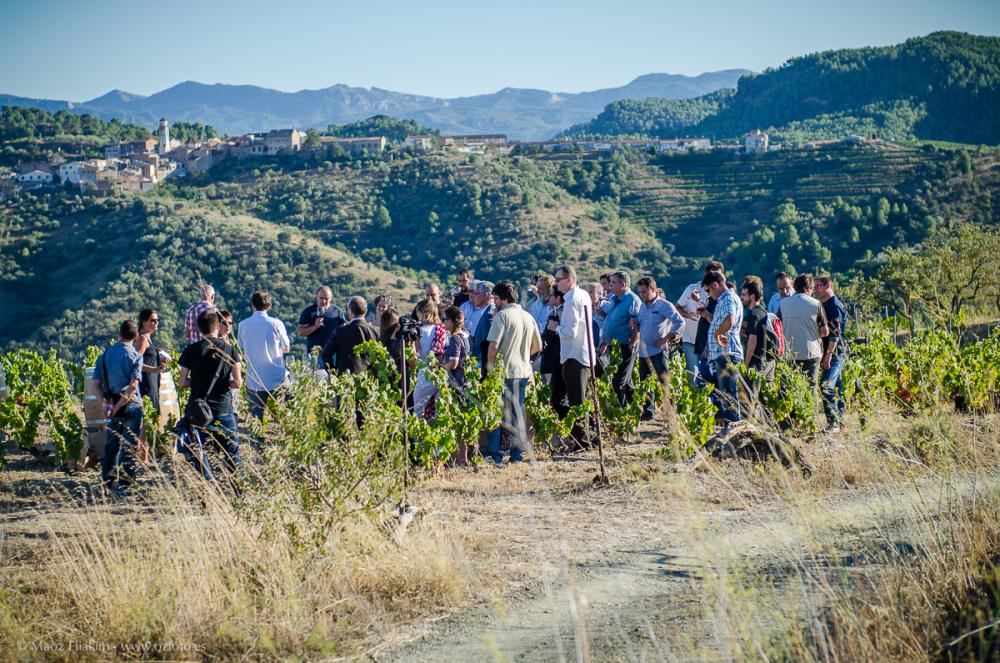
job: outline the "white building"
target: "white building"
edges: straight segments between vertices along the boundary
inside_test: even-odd
[[[699,151],[706,151],[711,149],[712,145],[709,138],[687,138],[657,141],[657,151],[661,152],[686,152],[690,150]]]
[[[79,177],[79,169],[82,162],[76,161],[72,161],[61,164],[59,167],[59,174],[60,182],[65,185],[71,184],[78,185],[80,180]]]
[[[434,149],[435,143],[435,137],[430,135],[410,135],[405,138],[404,145],[418,152],[429,151]]]
[[[767,134],[758,129],[754,129],[744,137],[744,151],[747,153],[765,152],[768,150],[769,138]]]
[[[53,183],[53,177],[52,173],[40,168],[35,168],[22,173],[17,176],[17,181],[27,188],[32,188]]]

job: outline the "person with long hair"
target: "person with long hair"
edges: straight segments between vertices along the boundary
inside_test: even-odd
[[[151,336],[159,329],[159,314],[157,310],[152,308],[146,308],[139,312],[139,333],[134,343],[136,350],[142,358],[142,373],[140,381],[140,397],[148,397],[158,414],[160,409],[159,399],[160,379],[160,374],[168,370]]]
[[[430,365],[431,357],[436,357],[438,364],[444,364],[444,356],[449,334],[446,328],[441,324],[437,304],[425,298],[416,307],[417,317],[421,324],[417,355],[421,366],[418,371],[414,389],[414,413],[430,421],[434,416],[433,404],[439,390],[426,375],[426,367]]]
[[[444,325],[450,334],[450,338],[446,346],[444,354],[445,360],[444,366],[448,372],[448,387],[456,391],[464,397],[465,379],[465,365],[470,352],[470,344],[468,332],[463,329],[464,315],[460,308],[456,306],[449,306],[444,311]],[[468,441],[460,438],[453,462],[457,465],[468,465]]]

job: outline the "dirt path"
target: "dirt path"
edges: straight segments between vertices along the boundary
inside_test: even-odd
[[[771,502],[744,510],[678,510],[672,517],[647,519],[637,532],[608,527],[600,538],[590,542],[597,552],[575,562],[568,537],[560,537],[563,563],[553,565],[542,582],[491,606],[433,623],[415,625],[392,638],[401,643],[374,654],[378,661],[520,661],[729,659],[727,634],[712,617],[714,611],[724,609],[725,593],[718,591],[720,572],[731,568],[772,577],[777,591],[760,601],[786,601],[803,620],[822,607],[821,592],[808,590],[820,579],[815,569],[847,569],[863,573],[877,567],[881,559],[918,554],[925,527],[940,512],[979,493],[1000,491],[1000,477],[948,481],[925,480],[908,485],[845,491],[819,498],[798,498],[795,503]],[[540,553],[552,555],[553,551],[539,542]],[[574,509],[573,502],[564,501],[565,509]]]

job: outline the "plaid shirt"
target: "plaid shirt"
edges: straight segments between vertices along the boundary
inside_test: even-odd
[[[203,312],[209,310],[216,310],[216,307],[211,303],[203,300],[188,309],[185,315],[185,331],[187,338],[190,343],[196,342],[202,339],[203,337],[198,328],[197,323],[198,316]]]
[[[728,354],[734,362],[741,362],[743,358],[743,351],[739,336],[743,314],[743,307],[737,296],[732,290],[727,289],[718,299],[716,307],[713,313],[713,319],[709,329],[707,351],[707,359],[716,359],[724,354]],[[727,347],[723,348],[716,339],[716,330],[730,314],[733,318],[733,323],[726,335]]]

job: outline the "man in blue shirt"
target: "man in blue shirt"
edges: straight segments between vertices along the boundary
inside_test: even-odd
[[[685,320],[671,303],[658,296],[656,282],[652,277],[643,277],[637,281],[638,295],[642,303],[637,323],[633,323],[633,328],[639,328],[639,368],[640,380],[645,380],[648,375],[655,373],[664,389],[669,381],[667,358],[664,348],[671,341],[675,340],[684,330]],[[650,394],[644,408],[642,419],[649,420],[655,416],[655,404]]]
[[[603,327],[602,343],[599,349],[599,354],[603,354],[610,345],[617,343],[621,351],[621,361],[616,370],[612,380],[613,389],[622,406],[631,401],[634,390],[634,385],[632,375],[636,359],[636,350],[639,337],[638,331],[633,328],[631,323],[638,320],[641,304],[638,296],[630,288],[630,277],[625,271],[617,271],[611,274],[610,282],[613,294]]]
[[[705,275],[701,284],[716,304],[709,330],[706,349],[709,369],[716,386],[713,396],[723,418],[730,422],[740,421],[741,417],[738,390],[738,366],[743,360],[743,350],[739,335],[743,314],[742,304],[734,291],[728,288],[724,277],[721,273],[713,272]]]
[[[823,338],[823,356],[821,362],[820,386],[824,410],[828,425],[827,430],[832,433],[838,432],[844,423],[845,407],[842,373],[846,358],[846,343],[843,336],[846,317],[845,307],[834,292],[834,284],[829,276],[818,276],[814,282],[815,294],[822,304],[827,320],[828,335]]]
[[[793,294],[793,285],[792,278],[785,272],[779,272],[776,276],[776,291],[769,300],[767,307],[767,311],[776,315],[778,314],[781,301]]]
[[[134,487],[136,470],[135,451],[142,424],[143,408],[139,393],[139,384],[142,368],[142,360],[133,343],[139,332],[135,321],[127,320],[121,323],[119,330],[119,342],[106,350],[98,361],[97,371],[105,392],[112,396],[106,407],[110,407],[107,443],[102,460],[102,479],[111,492],[119,496],[125,495]]]

